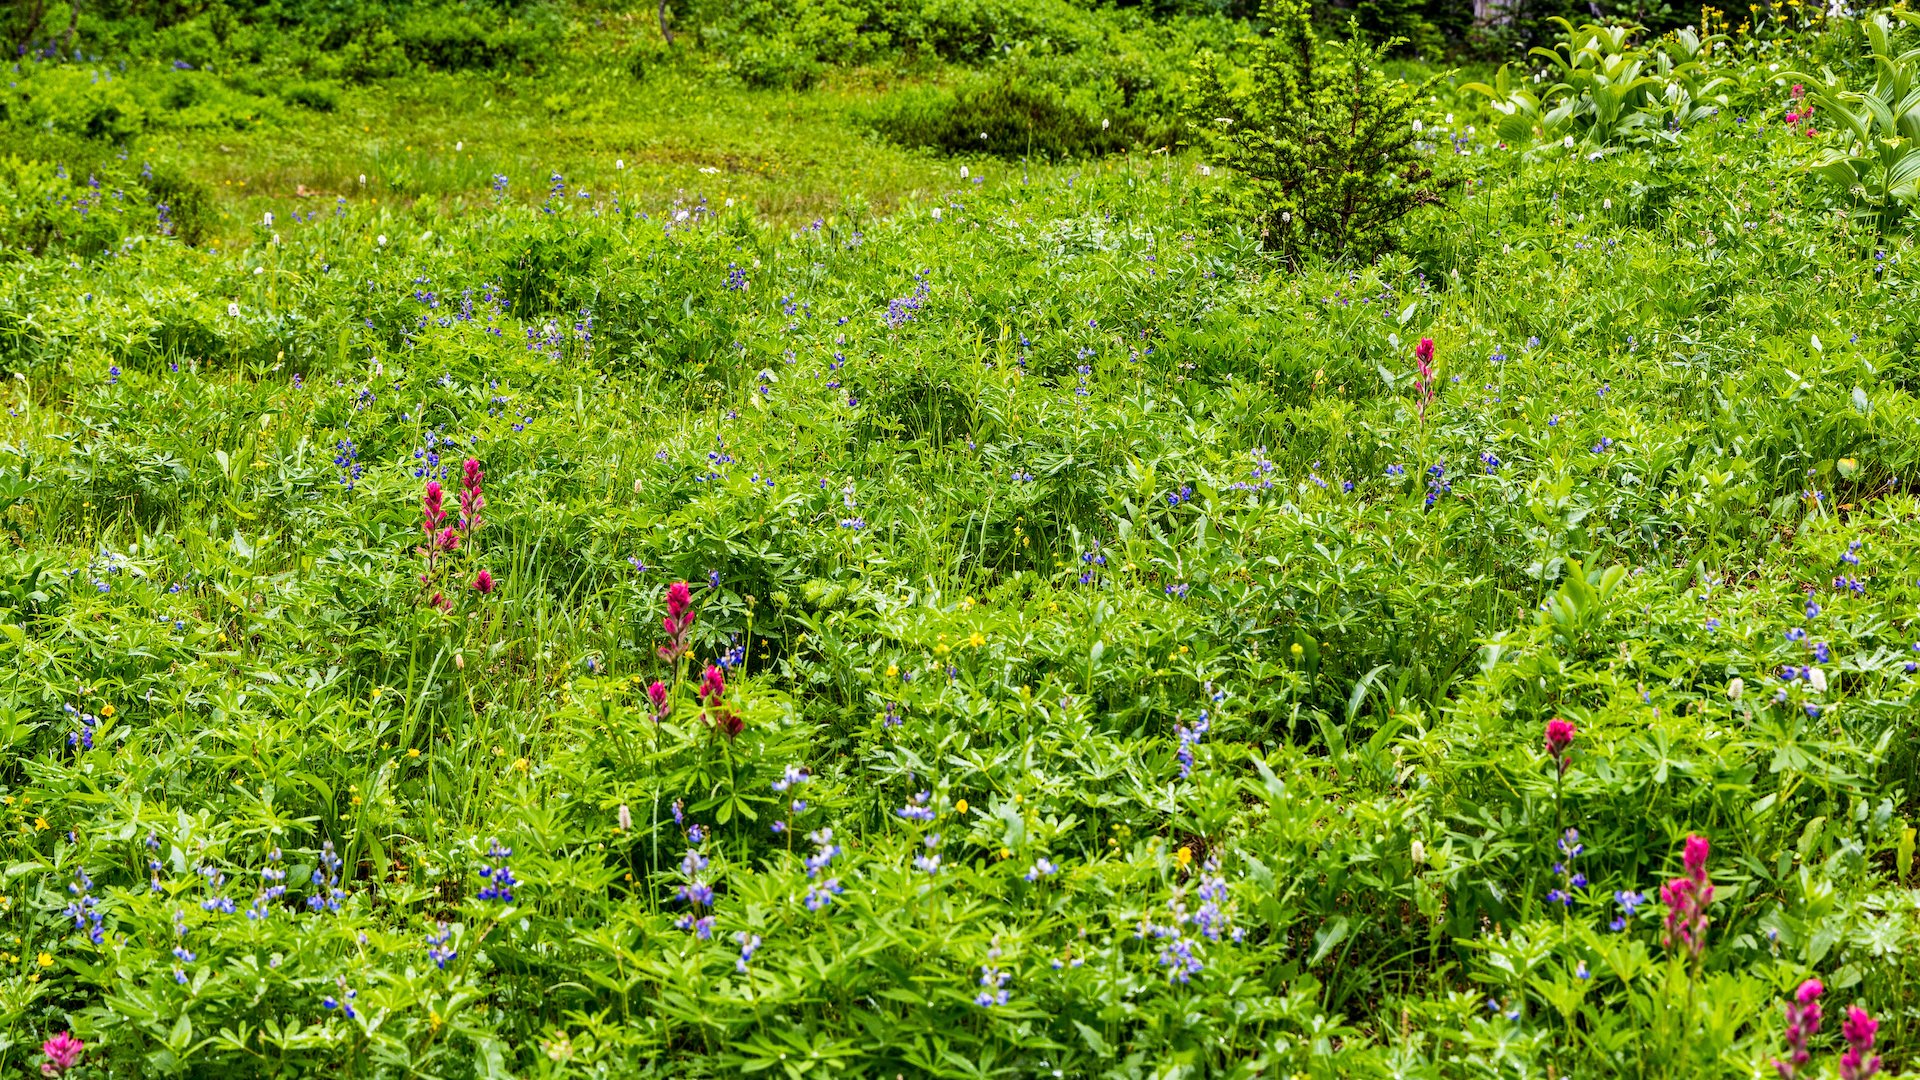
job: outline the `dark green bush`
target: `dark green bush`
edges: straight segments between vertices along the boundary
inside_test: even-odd
[[[502,19],[495,15],[484,17],[435,8],[412,13],[397,24],[394,32],[402,50],[411,62],[435,69],[449,71],[532,66],[552,44],[550,37],[537,28],[513,19]]]
[[[1133,146],[1168,146],[1178,136],[1180,61],[1194,49],[1188,37],[1163,32],[1152,36],[1118,36],[1106,47],[1063,52],[1044,46],[1020,44],[982,71],[946,87],[915,87],[895,93],[875,107],[867,118],[873,129],[894,142],[952,153],[978,152],[1007,157],[1072,157],[1115,152]]]
[[[332,112],[338,107],[339,93],[335,87],[322,81],[305,80],[291,83],[281,89],[280,96],[290,104],[322,112]]]
[[[812,86],[823,72],[825,66],[812,53],[783,36],[747,44],[734,56],[729,69],[749,86],[761,89],[804,89]]]
[[[167,208],[167,219],[171,234],[187,244],[199,244],[205,239],[216,219],[217,211],[212,194],[206,186],[188,176],[176,166],[162,165],[151,168],[150,174],[144,178],[144,186],[157,217],[158,208],[163,205]]]
[[[1315,39],[1305,6],[1297,0],[1271,0],[1262,11],[1274,31],[1252,42],[1247,64],[1226,72],[1211,54],[1198,65],[1190,110],[1193,132],[1213,161],[1232,170],[1220,204],[1227,214],[1253,228],[1264,247],[1295,261],[1306,251],[1371,258],[1397,245],[1401,221],[1419,209],[1443,202],[1443,193],[1457,181],[1434,175],[1432,147],[1421,147],[1418,128],[1433,79],[1417,87],[1386,76],[1381,69],[1382,47],[1371,44],[1351,25],[1347,40],[1324,46]]]

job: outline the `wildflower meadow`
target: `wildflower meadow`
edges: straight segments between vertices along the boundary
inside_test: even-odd
[[[1909,213],[1920,189],[1920,16],[1789,2],[1742,11],[1405,4],[866,0],[310,5],[17,4],[0,118],[0,1075],[67,1077],[1839,1078],[1914,1075],[1920,1043],[1920,278]]]

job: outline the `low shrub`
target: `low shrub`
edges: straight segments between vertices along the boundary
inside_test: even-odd
[[[1315,39],[1304,5],[1291,0],[1271,0],[1263,10],[1275,31],[1252,43],[1247,64],[1228,71],[1211,55],[1198,66],[1189,116],[1198,140],[1215,163],[1231,169],[1231,183],[1222,191],[1219,206],[1258,233],[1262,246],[1295,261],[1307,250],[1369,258],[1396,246],[1400,221],[1421,208],[1442,203],[1443,193],[1457,181],[1435,174],[1433,148],[1420,145],[1421,106],[1435,82],[1415,85],[1388,78],[1381,69],[1382,50],[1351,29],[1347,40],[1324,46]]]

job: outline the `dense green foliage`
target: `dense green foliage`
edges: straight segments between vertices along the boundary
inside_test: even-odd
[[[1305,4],[1282,0],[1262,9],[1274,25],[1273,32],[1250,43],[1251,61],[1229,76],[1210,53],[1198,62],[1189,114],[1196,139],[1209,156],[1238,177],[1228,211],[1257,229],[1264,248],[1281,253],[1294,263],[1309,250],[1371,259],[1394,246],[1402,220],[1421,208],[1441,204],[1453,179],[1434,175],[1432,146],[1424,144],[1423,125],[1432,121],[1423,108],[1439,78],[1417,86],[1389,78],[1382,69],[1382,52],[1350,27],[1346,40],[1327,45],[1316,40]]]
[[[527,71],[410,72],[408,86],[314,76],[334,111],[282,100],[212,135],[171,109],[118,132],[78,122],[115,62],[23,61],[37,136],[0,162],[0,401],[0,1069],[36,1069],[68,1029],[86,1044],[73,1075],[1753,1077],[1790,1052],[1785,1003],[1817,977],[1827,1012],[1799,1076],[1836,1075],[1847,1007],[1873,1014],[1883,1074],[1909,1073],[1920,1014],[1920,894],[1913,889],[1920,682],[1920,338],[1914,246],[1883,206],[1830,179],[1832,159],[1909,121],[1853,130],[1821,117],[1920,64],[1902,23],[1808,39],[1661,43],[1566,28],[1561,77],[1431,84],[1413,154],[1464,184],[1396,229],[1394,253],[1273,257],[1236,204],[1251,179],[1195,154],[1076,129],[1108,158],[1063,165],[1003,144],[954,162],[869,140],[902,93],[976,86],[1086,51],[1027,48],[899,85],[749,89],[721,47],[646,45],[651,9],[602,41],[573,16],[567,40],[593,60]],[[125,84],[196,78],[210,101],[268,101],[225,73],[131,65]],[[1126,31],[1198,39],[1206,11]],[[1654,80],[1615,100],[1608,72],[1637,63]],[[1259,56],[1224,36],[1218,70],[1253,71]],[[1813,121],[1789,76],[1822,70]],[[1095,88],[1062,125],[1107,109]]]

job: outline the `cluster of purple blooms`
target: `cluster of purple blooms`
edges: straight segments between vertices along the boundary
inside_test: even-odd
[[[1451,482],[1445,477],[1445,467],[1443,463],[1436,463],[1428,468],[1427,493],[1425,497],[1425,506],[1430,508],[1443,496],[1451,493]]]
[[[337,1010],[348,1020],[357,1019],[358,1014],[354,1004],[358,991],[347,987],[344,977],[339,980],[340,993],[338,997],[330,995],[322,998],[322,1007],[330,1011]]]
[[[64,911],[65,915],[73,920],[75,930],[85,930],[92,944],[99,945],[104,942],[104,918],[91,894],[94,884],[83,868],[76,868],[73,881],[68,884],[69,891],[73,898]]]
[[[741,974],[745,974],[754,955],[762,943],[762,939],[757,935],[753,935],[743,930],[735,933],[734,939],[740,946],[740,953],[736,960],[736,971]]]
[[[988,964],[982,965],[979,983],[981,989],[974,999],[976,1005],[983,1008],[1007,1004],[1009,996],[1006,986],[1011,977],[1010,973],[996,966],[995,962],[1000,958],[1001,951],[996,940],[987,953]]]
[[[1211,723],[1209,713],[1203,709],[1192,726],[1176,725],[1175,732],[1179,744],[1176,753],[1180,770],[1180,777],[1184,780],[1190,778],[1194,764],[1193,748],[1210,729]]]
[[[196,955],[185,946],[185,939],[188,929],[184,912],[176,910],[173,916],[173,925],[177,943],[171,952],[177,962],[174,971],[174,976],[177,984],[184,985],[189,981],[184,965],[193,962],[197,959]]]
[[[938,851],[942,838],[939,833],[931,833],[923,838],[923,845],[927,849],[926,853],[916,857],[913,861],[916,868],[930,875],[937,875],[941,870],[942,858]]]
[[[789,764],[781,778],[771,782],[772,790],[777,794],[794,793],[789,805],[789,817],[796,818],[807,811],[808,803],[798,797],[798,789],[811,781],[811,774],[806,768]],[[782,819],[772,822],[771,829],[776,835],[787,833],[791,827],[791,820]],[[732,667],[723,659],[722,666]]]
[[[1100,570],[1106,566],[1106,558],[1101,548],[1099,541],[1095,540],[1091,542],[1090,549],[1082,554],[1081,558],[1087,569],[1079,576],[1078,583],[1082,585],[1088,585],[1094,582]]]
[[[222,892],[227,880],[226,875],[215,866],[209,864],[201,866],[199,873],[207,883],[209,894],[201,903],[202,910],[212,913],[231,914],[236,910],[232,899]]]
[[[452,930],[446,922],[440,920],[437,924],[437,933],[426,934],[425,941],[428,947],[428,956],[438,970],[445,970],[447,964],[458,957],[457,951],[449,947],[452,936]]]
[[[490,883],[481,888],[476,895],[481,901],[496,901],[502,903],[513,903],[513,887],[518,884],[507,861],[512,855],[511,849],[503,847],[496,839],[490,839],[486,857],[491,863],[479,869],[479,876]]]
[[[93,714],[81,712],[70,703],[63,706],[65,711],[76,726],[69,732],[67,740],[69,748],[93,750],[95,733],[99,720]]]
[[[267,854],[267,865],[260,870],[261,889],[247,912],[248,919],[257,921],[266,918],[270,912],[269,905],[283,897],[287,890],[285,883],[287,872],[282,863],[282,851],[276,846]]]
[[[711,940],[714,918],[711,914],[701,914],[702,910],[710,908],[715,896],[714,888],[702,876],[710,865],[709,859],[696,849],[688,848],[681,862],[680,872],[685,881],[676,895],[678,899],[690,905],[690,910],[678,918],[675,924],[678,929],[694,933],[701,940]],[[690,830],[690,838],[699,843],[699,836]]]
[[[1560,904],[1564,908],[1570,908],[1576,901],[1575,891],[1586,889],[1589,879],[1575,867],[1575,860],[1585,851],[1576,829],[1569,828],[1556,843],[1563,859],[1553,864],[1553,871],[1562,883],[1548,892],[1547,898],[1550,903]]]
[[[916,276],[917,282],[915,289],[908,295],[890,300],[884,318],[887,326],[891,329],[898,329],[915,319],[927,300],[929,289],[927,273],[923,271]]]
[[[1242,491],[1259,490],[1263,491],[1272,489],[1275,485],[1271,475],[1275,467],[1268,457],[1266,447],[1255,447],[1249,453],[1252,463],[1249,481],[1239,481],[1229,486],[1229,490]]]
[[[332,841],[326,840],[318,857],[320,865],[312,871],[311,882],[315,887],[315,893],[307,898],[308,909],[316,912],[321,911],[337,912],[346,893],[339,886],[342,861],[335,851]]]
[[[1139,939],[1152,939],[1161,943],[1156,962],[1166,970],[1169,982],[1187,983],[1205,968],[1202,942],[1221,943],[1225,938],[1237,943],[1244,939],[1244,929],[1234,926],[1228,906],[1229,894],[1218,860],[1210,857],[1204,865],[1195,894],[1201,904],[1189,912],[1184,889],[1177,889],[1167,903],[1171,919],[1163,925],[1144,918],[1134,934]]]
[[[923,790],[913,796],[908,804],[896,810],[896,815],[903,819],[925,824],[931,823],[935,818],[935,811],[928,805],[931,799],[931,791]]]

